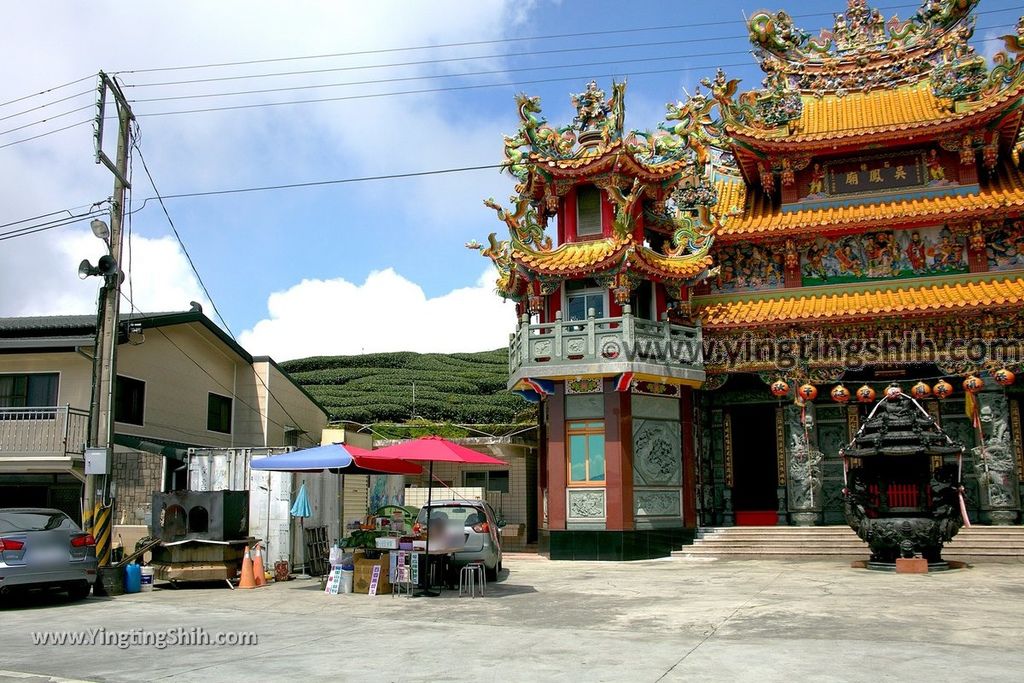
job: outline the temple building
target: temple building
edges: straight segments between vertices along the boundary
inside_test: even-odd
[[[975,524],[1021,523],[1021,393],[1013,378],[1024,360],[1024,134],[1024,17],[990,62],[971,47],[976,0],[929,0],[910,19],[886,19],[862,0],[851,0],[831,27],[812,37],[783,12],[758,12],[748,19],[751,42],[765,76],[760,88],[744,92],[720,70],[684,102],[671,103],[655,131],[624,131],[625,83],[612,83],[610,97],[594,82],[572,98],[578,116],[568,125],[555,128],[541,119],[539,99],[519,95],[520,130],[504,140],[508,168],[518,181],[509,208],[487,200],[508,227],[508,237],[469,245],[495,261],[500,295],[515,300],[520,319],[510,343],[510,387],[541,402],[540,545],[552,558],[625,559],[660,556],[692,538],[697,526],[844,524],[844,467],[840,449],[852,440],[872,403],[895,383],[967,450],[962,473],[967,512]]]

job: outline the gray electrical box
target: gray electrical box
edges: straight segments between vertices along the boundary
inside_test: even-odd
[[[85,475],[106,475],[110,473],[110,468],[111,460],[109,452],[106,448],[99,447],[95,448],[87,448],[85,451]]]

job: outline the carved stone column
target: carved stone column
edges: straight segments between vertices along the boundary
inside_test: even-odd
[[[1017,523],[1020,513],[1020,499],[1017,457],[1012,433],[1009,402],[1002,391],[985,391],[978,394],[982,431],[984,439],[984,447],[979,445],[973,449],[975,473],[978,477],[980,501],[980,517],[982,522],[997,525],[1009,525]]]
[[[789,522],[787,505],[786,444],[785,414],[782,407],[778,406],[775,410],[776,444],[777,478],[777,526],[787,526]]]
[[[730,413],[726,412],[723,418],[723,454],[724,476],[723,507],[723,526],[733,526],[735,522],[732,497],[733,477],[733,444],[732,417]]]
[[[803,414],[799,406],[791,405],[785,407],[785,417],[787,438],[786,447],[787,473],[788,484],[787,491],[787,507],[792,525],[800,526],[811,526],[821,523],[823,506],[822,473],[823,456],[817,446],[814,404],[808,401]]]

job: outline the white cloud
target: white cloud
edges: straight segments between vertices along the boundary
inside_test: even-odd
[[[21,316],[94,313],[96,309],[99,279],[94,276],[81,281],[77,275],[78,266],[83,258],[95,265],[105,250],[104,245],[88,231],[63,232],[58,239],[45,234],[9,241],[0,262],[0,288],[5,294],[0,300],[0,316]],[[124,270],[132,275],[130,280],[126,277],[122,290],[125,295],[130,296],[139,310],[147,312],[188,310],[190,301],[199,301],[210,312],[209,306],[179,246],[173,238],[147,238],[136,235],[132,238],[131,259],[126,248],[123,256]],[[127,302],[122,298],[122,311],[130,310]]]
[[[505,302],[493,291],[496,275],[492,269],[485,272],[474,286],[457,289],[436,298],[427,298],[422,288],[390,269],[371,272],[362,286],[339,278],[328,280],[305,280],[285,291],[272,294],[268,302],[269,316],[241,334],[238,341],[251,353],[270,355],[279,360],[316,355],[340,355],[395,351],[441,352],[467,352],[487,350],[505,346],[515,325],[515,308],[513,302]]]

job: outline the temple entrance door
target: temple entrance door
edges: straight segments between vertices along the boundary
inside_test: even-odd
[[[777,523],[777,455],[774,406],[754,405],[750,406],[737,406],[731,409],[733,456],[733,480],[732,499],[736,525],[771,526]]]

